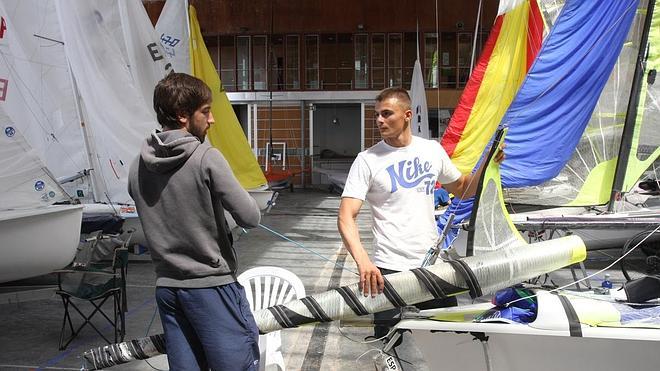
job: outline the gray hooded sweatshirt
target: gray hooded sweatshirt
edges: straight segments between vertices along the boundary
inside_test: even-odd
[[[237,266],[236,255],[228,236],[224,212],[228,211],[240,226],[249,228],[257,226],[260,220],[260,211],[255,200],[243,189],[234,176],[226,160],[219,151],[183,130],[170,130],[162,132],[154,132],[143,145],[140,155],[131,166],[129,176],[129,192],[135,202],[156,271],[157,286],[195,288],[210,287],[234,282]]]

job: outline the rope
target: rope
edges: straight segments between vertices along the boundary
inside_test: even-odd
[[[326,257],[320,254],[315,251],[304,246],[303,244],[293,240],[278,232],[269,227],[259,223],[259,227],[266,230],[271,233],[287,241],[292,243],[298,247],[311,253],[321,258],[322,259],[327,261],[342,269],[344,269],[359,276],[359,274],[353,270],[349,269]]]
[[[576,284],[587,280],[591,278],[600,274],[609,269],[618,263],[635,250],[645,241],[652,235],[660,229],[660,225],[657,227],[644,238],[640,241],[632,248],[616,260],[609,265],[602,269],[583,278],[570,283],[551,290],[548,292],[552,293],[561,291],[567,288]],[[524,297],[513,300],[504,304],[505,307],[509,307],[510,305],[519,301],[530,299],[538,296],[538,294],[528,296]]]

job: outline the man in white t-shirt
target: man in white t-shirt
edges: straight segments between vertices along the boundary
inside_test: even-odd
[[[406,90],[401,88],[389,88],[382,91],[376,99],[375,113],[377,124],[383,140],[359,154],[351,167],[343,192],[338,217],[338,228],[344,244],[356,262],[359,270],[361,289],[364,295],[374,297],[384,291],[384,281],[382,275],[420,267],[427,251],[437,243],[438,235],[434,214],[434,186],[438,180],[446,190],[464,199],[475,195],[482,168],[472,175],[463,175],[452,163],[439,142],[413,136],[410,127],[412,115],[411,100]],[[373,263],[360,240],[356,219],[364,200],[369,202],[373,220],[374,250]],[[423,308],[456,305],[455,297],[448,300],[435,300],[422,306]],[[377,314],[375,318],[376,328],[375,335],[380,338],[387,333],[389,327],[379,325],[378,321],[383,319]],[[391,317],[391,311],[386,317]]]

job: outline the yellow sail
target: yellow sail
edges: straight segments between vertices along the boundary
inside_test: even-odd
[[[267,184],[264,174],[251,150],[250,146],[230,103],[204,42],[194,7],[190,5],[189,10],[190,34],[190,50],[192,75],[204,81],[211,89],[213,93],[213,101],[211,110],[215,119],[215,125],[212,125],[207,135],[212,145],[220,150],[223,154],[241,185],[246,189],[257,188]]]

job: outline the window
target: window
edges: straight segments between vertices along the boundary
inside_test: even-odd
[[[441,32],[440,55],[440,87],[452,88],[456,88],[457,82],[456,62],[457,58],[456,53],[457,47],[456,32]]]
[[[237,36],[236,41],[237,66],[236,70],[237,74],[237,90],[242,91],[251,90],[252,88],[250,78],[250,36]]]
[[[337,39],[337,57],[338,61],[337,68],[337,89],[342,90],[350,90],[353,88],[354,66],[353,67],[354,57],[353,34],[338,34]]]
[[[223,86],[226,91],[236,91],[236,81],[235,72],[236,68],[235,63],[235,41],[233,36],[222,36],[220,39],[220,76]]]
[[[337,47],[337,38],[336,34],[321,34],[320,52],[319,50],[320,58],[320,68],[321,90],[337,90],[337,62],[338,58]]]
[[[295,35],[286,35],[286,90],[296,90],[300,89],[299,66],[300,61],[299,54],[299,36]]]
[[[402,86],[402,64],[403,58],[402,47],[403,45],[402,34],[398,33],[388,34],[388,87]]]
[[[209,36],[204,38],[208,50],[226,91],[341,90],[378,90],[395,86],[410,88],[415,61],[418,57],[418,41],[424,81],[426,88],[445,88],[454,89],[463,88],[469,79],[474,35],[470,32],[446,32],[438,33],[424,33],[419,40],[416,32],[395,33],[381,33],[330,33],[318,35],[259,35]],[[478,57],[486,40],[486,34],[480,33],[477,38],[476,53]]]
[[[372,89],[379,90],[385,88],[385,34],[372,34],[371,51],[371,62],[372,72],[371,76],[372,82]]]
[[[318,35],[306,35],[305,38],[305,89],[316,90],[320,89],[319,80],[319,39]]]
[[[438,59],[437,46],[438,48],[437,39],[437,33],[428,33],[424,35],[424,54],[423,69],[426,75],[425,77],[426,87],[431,88],[437,88],[439,83],[438,78]]]
[[[413,32],[411,33],[404,33],[403,58],[402,79],[403,79],[402,83],[404,88],[408,88],[411,86],[412,76],[414,68],[414,64],[417,58],[417,34]]]
[[[368,62],[368,55],[369,51],[368,44],[368,34],[357,34],[354,38],[355,42],[354,47],[355,47],[354,68],[355,75],[354,80],[355,82],[354,89],[368,89],[369,85]]]
[[[220,50],[217,36],[211,36],[205,37],[203,39],[216,70],[217,73],[220,74],[219,66],[220,68]],[[181,72],[180,70],[176,72]]]
[[[284,64],[285,60],[284,39],[283,35],[272,35],[271,39],[270,64],[271,69],[270,76],[270,89],[275,90],[284,90]]]
[[[472,54],[472,33],[458,33],[458,56],[459,78],[458,82],[460,87],[464,87],[466,84],[470,74],[470,70]]]
[[[254,90],[267,90],[267,40],[266,36],[252,36],[252,56],[253,68]]]

